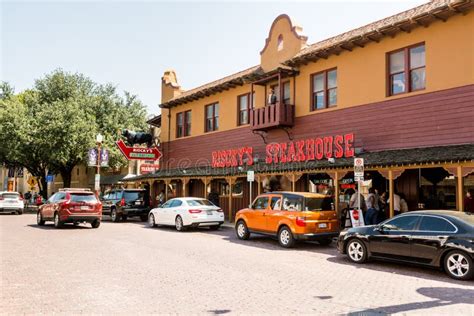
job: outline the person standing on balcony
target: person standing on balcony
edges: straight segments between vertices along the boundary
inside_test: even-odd
[[[273,105],[277,103],[277,97],[273,88],[271,89],[270,90],[270,91],[268,95],[268,105]]]

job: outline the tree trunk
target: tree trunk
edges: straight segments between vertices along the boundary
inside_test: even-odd
[[[61,170],[60,173],[63,180],[63,187],[66,188],[70,188],[71,186],[72,170],[68,170],[64,169],[66,170]]]
[[[48,194],[47,189],[48,188],[46,179],[46,175],[45,174],[43,175],[38,177],[39,179],[39,187],[40,191],[39,194],[46,199],[48,198]]]

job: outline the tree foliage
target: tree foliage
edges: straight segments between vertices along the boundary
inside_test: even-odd
[[[139,130],[146,130],[146,109],[137,97],[126,92],[121,96],[112,84],[99,85],[81,74],[68,72],[58,69],[40,79],[36,80],[33,88],[16,95],[10,85],[6,83],[0,84],[0,150],[0,163],[26,168],[35,176],[41,179],[43,195],[46,187],[45,179],[47,171],[62,175],[65,187],[70,185],[72,168],[85,163],[88,149],[95,146],[95,139],[97,132],[105,136],[103,146],[109,150],[109,167],[120,168],[127,163],[115,145],[120,130],[124,128]]]

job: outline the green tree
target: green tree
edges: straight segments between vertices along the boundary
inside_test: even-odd
[[[72,169],[76,166],[85,163],[88,149],[95,146],[95,137],[98,132],[104,135],[104,145],[109,151],[110,167],[119,168],[127,163],[115,145],[120,130],[124,128],[140,130],[146,130],[146,109],[137,97],[126,92],[123,97],[118,94],[115,87],[109,84],[100,85],[81,74],[68,72],[58,69],[36,81],[34,88],[15,96],[7,84],[0,86],[3,91],[0,110],[0,143],[10,143],[0,150],[0,162],[24,166],[34,175],[41,178],[44,189],[46,171],[62,175],[64,187],[70,186]],[[31,172],[33,162],[39,170]]]

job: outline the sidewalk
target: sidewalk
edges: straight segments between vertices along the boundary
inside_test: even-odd
[[[235,223],[233,222],[225,221],[221,226],[222,228],[229,229],[234,229]]]

